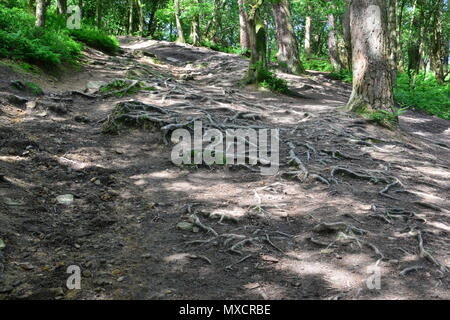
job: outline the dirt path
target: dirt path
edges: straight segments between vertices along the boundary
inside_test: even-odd
[[[21,77],[9,70],[0,87],[1,104],[0,121],[0,174],[5,176],[0,183],[0,237],[6,245],[0,252],[0,298],[109,299],[113,298],[162,299],[409,299],[417,298],[449,299],[449,274],[444,267],[450,265],[449,177],[448,121],[438,120],[440,131],[427,130],[435,121],[419,127],[425,140],[418,135],[414,114],[405,115],[402,121],[403,132],[390,132],[337,109],[347,101],[351,88],[320,73],[312,73],[303,77],[282,75],[302,98],[294,98],[242,87],[238,84],[246,69],[247,61],[233,55],[163,42],[122,39],[124,52],[121,56],[109,57],[95,51],[88,51],[84,69],[54,83],[42,82],[47,95],[36,98],[11,88],[8,82]],[[280,173],[275,176],[262,176],[246,167],[226,166],[174,166],[170,160],[171,146],[164,145],[160,129],[121,131],[119,135],[102,134],[103,123],[116,103],[131,99],[160,107],[180,115],[179,122],[201,116],[205,123],[208,115],[219,124],[241,112],[253,113],[253,119],[234,119],[234,125],[252,125],[280,129]],[[120,98],[91,97],[80,94],[88,81],[109,81],[126,76],[149,82],[155,89]],[[65,285],[68,265],[80,266],[82,273],[82,290],[67,290]],[[306,180],[285,160],[292,149],[310,173]],[[373,274],[367,271],[377,263],[381,275],[381,290],[369,290],[365,281]],[[188,221],[193,213],[218,236],[187,224],[189,230],[180,230],[176,225]],[[57,204],[56,196],[74,194],[74,200],[70,205]],[[11,98],[11,94],[23,97],[28,103]],[[340,229],[324,233],[326,226]],[[419,240],[423,240],[423,252],[419,250]],[[336,222],[341,225],[322,225]]]

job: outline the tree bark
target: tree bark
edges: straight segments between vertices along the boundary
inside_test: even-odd
[[[389,44],[388,48],[389,56],[391,67],[393,74],[394,84],[395,80],[397,71],[397,26],[397,0],[389,0],[388,15],[388,22]]]
[[[246,80],[247,84],[259,83],[261,79],[260,76],[262,70],[266,68],[267,64],[266,55],[266,34],[263,21],[260,16],[260,9],[264,1],[265,0],[249,0],[249,10],[247,14],[247,26],[249,37],[250,50],[251,54]]]
[[[191,26],[191,40],[193,45],[195,46],[199,45],[200,41],[200,24],[198,11],[197,10],[192,19]],[[200,5],[199,0],[194,0],[194,2],[197,8],[195,9],[198,10],[200,9]]]
[[[328,48],[330,60],[332,66],[334,71],[339,73],[342,69],[342,64],[337,46],[337,38],[335,28],[335,21],[334,14],[330,13],[328,16],[328,24],[329,28],[328,41]]]
[[[67,0],[57,0],[57,12],[59,15],[63,15],[67,13]]]
[[[35,15],[36,13],[36,0],[29,0],[28,3],[28,9],[31,14]]]
[[[128,34],[132,34],[133,33],[133,29],[134,11],[134,0],[129,0],[128,17]]]
[[[342,20],[343,34],[344,41],[345,47],[347,54],[346,53],[347,61],[347,66],[349,70],[352,70],[352,51],[351,38],[350,17],[350,0],[346,0],[346,8],[344,12]]]
[[[300,74],[304,72],[304,69],[299,56],[298,45],[294,30],[292,24],[290,5],[289,0],[272,0],[272,8],[276,29],[276,38],[278,47],[277,58],[280,68],[285,72],[293,74]]]
[[[143,0],[135,0],[137,1],[136,5],[137,3],[139,18],[139,32],[140,36],[143,36],[144,34],[144,10],[143,12],[144,5],[142,1]]]
[[[383,0],[352,0],[350,18],[351,26],[352,49],[353,65],[353,88],[351,96],[346,108],[348,110],[353,111],[370,110],[368,111],[384,110],[388,111],[393,109],[394,104],[393,97],[393,82],[386,47],[387,43],[386,16]]]
[[[238,0],[239,12],[240,33],[240,46],[243,51],[245,51],[249,50],[249,37],[247,27],[247,18],[246,13],[244,7],[244,0]]]
[[[182,27],[180,16],[180,10],[179,1],[181,0],[174,0],[175,14],[176,25],[177,31],[178,36],[176,42],[184,43],[186,42],[185,39]]]
[[[103,0],[97,0],[97,28],[100,29],[102,25],[102,20],[103,4]]]
[[[47,5],[46,0],[37,0],[36,7],[36,12],[35,17],[36,15],[36,20],[35,25],[38,27],[44,27],[45,25],[45,18],[47,7]]]
[[[311,17],[309,16],[306,17],[305,28],[305,35],[304,44],[305,54],[307,58],[310,58],[311,54]]]

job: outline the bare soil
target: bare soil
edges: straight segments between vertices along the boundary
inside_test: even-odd
[[[450,175],[449,121],[410,112],[401,117],[399,130],[390,131],[338,109],[347,102],[351,89],[349,85],[329,79],[325,73],[311,72],[304,76],[280,75],[301,98],[265,92],[241,85],[248,61],[237,56],[173,43],[124,38],[122,42],[123,53],[113,58],[91,49],[87,51],[83,67],[58,79],[20,74],[7,67],[1,67],[0,96],[0,238],[6,245],[0,252],[0,299],[449,299],[450,233],[449,201]],[[235,124],[280,128],[281,167],[277,176],[263,176],[244,166],[176,166],[170,161],[171,145],[164,144],[160,128],[122,130],[119,135],[104,134],[101,130],[115,103],[132,99],[177,112],[187,118],[207,114],[218,124],[242,111],[258,115],[253,119],[235,119]],[[88,81],[109,81],[130,76],[130,72],[153,85],[156,90],[139,92],[130,96],[102,98],[81,95]],[[10,81],[29,79],[43,86],[46,95],[37,97],[11,87]],[[82,272],[82,290],[67,290],[67,271],[69,265],[78,265]],[[370,290],[366,283],[375,264],[381,272],[381,289]],[[197,226],[192,230],[182,230],[176,227],[181,222],[191,221],[193,213],[212,232]],[[291,151],[290,142],[294,147],[293,152],[308,170],[308,178],[287,159]],[[58,204],[56,196],[74,194],[74,202],[68,205]],[[340,230],[328,230],[332,225]]]

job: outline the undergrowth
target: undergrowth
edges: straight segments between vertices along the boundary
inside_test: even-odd
[[[435,115],[444,119],[450,120],[450,82],[443,85],[439,84],[432,73],[425,74],[423,73],[418,76],[415,88],[409,87],[408,78],[406,74],[398,74],[396,85],[394,92],[396,102],[403,106],[413,107],[423,111],[428,114]]]
[[[88,45],[108,53],[114,53],[118,47],[118,41],[113,37],[109,36],[104,32],[89,27],[85,27],[79,30],[70,30],[65,27],[65,18],[58,16],[53,10],[47,13],[46,25],[44,29],[35,26],[35,17],[24,8],[8,8],[4,4],[0,4],[0,58],[6,58],[36,65],[50,70],[63,64],[76,64],[81,56],[81,52],[83,48],[82,42]]]

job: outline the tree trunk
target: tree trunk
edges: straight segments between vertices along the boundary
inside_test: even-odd
[[[290,5],[289,0],[273,0],[272,3],[273,14],[276,28],[276,38],[278,47],[277,58],[280,68],[287,73],[296,74],[300,74],[304,72],[304,69],[299,56],[298,45],[294,30],[292,25]]]
[[[337,46],[337,38],[335,28],[335,20],[334,16],[331,12],[328,16],[328,24],[329,28],[328,41],[328,48],[330,60],[332,66],[334,71],[339,73],[342,69],[342,62],[341,62]]]
[[[397,47],[396,48],[396,52],[397,70],[401,71],[402,73],[404,70],[404,57],[402,47],[402,43],[401,39],[402,31],[403,17],[404,9],[406,4],[406,0],[402,0],[400,7],[399,8],[398,6],[396,10],[398,15],[397,20],[397,30],[396,34],[397,38],[396,43]],[[398,0],[397,2],[397,6],[399,5]]]
[[[197,8],[196,7],[196,12],[193,17],[192,19],[191,26],[191,39],[192,43],[194,46],[198,46],[200,42],[200,24],[198,10],[200,10],[200,5],[199,0],[194,0],[194,2]]]
[[[131,34],[133,33],[133,29],[134,11],[134,0],[129,0],[128,17],[128,34],[132,35]]]
[[[309,16],[306,17],[305,30],[305,35],[304,44],[305,54],[307,58],[310,58],[311,54],[311,17]]]
[[[249,68],[247,74],[246,81],[248,84],[259,83],[261,79],[260,76],[260,72],[267,67],[266,54],[266,34],[263,22],[260,16],[260,9],[264,1],[265,0],[249,0],[249,10],[247,14],[247,26],[249,37],[249,41],[251,54],[249,64]]]
[[[346,0],[346,8],[344,12],[342,20],[343,32],[343,36],[345,45],[347,60],[347,66],[349,70],[352,70],[352,51],[351,38],[350,17],[350,0]]]
[[[102,25],[102,18],[103,4],[103,0],[97,0],[97,28],[100,29]]]
[[[67,0],[57,0],[57,12],[59,15],[63,15],[67,13]]]
[[[423,16],[423,10],[418,10],[418,6],[421,4],[416,0],[413,5],[412,16],[410,24],[410,39],[408,45],[408,63],[407,70],[409,81],[409,86],[414,88],[416,80],[418,74],[420,70],[421,56],[420,49],[421,51],[422,43],[421,35]]]
[[[45,25],[45,18],[47,6],[46,0],[37,0],[36,8],[36,12],[35,17],[36,15],[36,20],[35,25],[38,27],[44,27]]]
[[[28,9],[31,14],[35,15],[36,13],[36,0],[29,0],[28,3]]]
[[[142,1],[143,0],[137,0],[137,4],[139,16],[139,32],[140,36],[143,36],[144,34],[144,12],[143,7],[144,9],[144,5]]]
[[[246,13],[244,7],[244,0],[238,0],[239,12],[240,32],[240,46],[243,51],[248,51],[249,49],[249,37],[247,27],[247,18]]]
[[[186,42],[185,40],[181,22],[180,15],[180,10],[179,1],[181,0],[174,0],[175,14],[176,25],[177,31],[178,36],[176,42],[184,43]]]
[[[393,80],[395,84],[395,80],[397,71],[397,26],[397,0],[389,0],[388,15],[388,23],[389,43],[388,50],[391,68],[393,75]]]
[[[440,7],[435,10],[431,21],[432,23],[432,31],[431,40],[430,57],[431,67],[435,74],[436,79],[438,83],[443,84],[445,79],[446,75],[444,71],[444,60],[449,58],[444,56],[444,44],[448,49],[448,44],[445,40],[443,32],[442,19],[442,13],[444,6],[443,0],[439,0],[437,6]]]
[[[353,67],[353,88],[351,96],[346,108],[347,110],[354,111],[368,110],[372,111],[379,110],[392,110],[394,105],[393,96],[393,82],[386,48],[387,40],[385,7],[382,0],[353,0],[351,4],[351,11],[350,16],[352,45]]]

